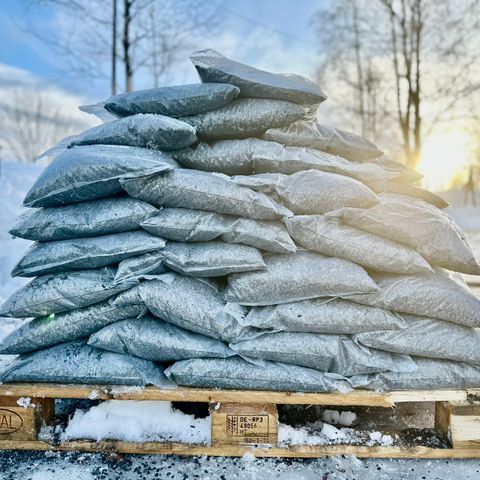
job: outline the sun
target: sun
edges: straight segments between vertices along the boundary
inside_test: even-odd
[[[445,191],[451,187],[453,179],[467,171],[469,164],[471,138],[466,132],[460,131],[449,131],[451,132],[433,134],[426,139],[418,169],[424,176],[423,182],[425,187],[431,190],[438,191]]]

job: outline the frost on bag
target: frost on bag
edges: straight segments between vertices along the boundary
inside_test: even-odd
[[[108,146],[97,145],[77,147],[69,149],[62,153],[50,164],[43,171],[25,197],[23,204],[28,207],[53,207],[107,197],[122,192],[119,179],[125,177],[143,176],[171,170],[179,165],[170,156],[162,152],[127,146]]]
[[[388,371],[410,372],[415,370],[416,366],[409,356],[375,350],[360,346],[347,337],[335,335],[328,335],[308,333],[280,332],[276,333],[270,333],[229,345],[238,355],[278,362],[282,362],[346,376],[358,375]]]
[[[144,282],[127,292],[126,300],[134,302],[142,301],[154,315],[181,328],[225,341],[233,341],[241,336],[247,330],[240,325],[239,320],[245,316],[246,310],[238,305],[228,305],[223,299],[220,293],[211,285],[205,282],[194,278],[181,276],[175,273],[168,273],[158,277],[157,279]]]
[[[414,360],[417,365],[416,371],[407,373],[393,372],[385,372],[374,375],[366,388],[381,391],[402,390],[425,389],[429,390],[438,389],[463,389],[480,387],[480,366],[471,364],[444,360],[415,357]]]
[[[53,314],[42,317],[38,317],[24,324],[1,341],[0,348],[0,354],[21,354],[88,336],[111,323],[128,318],[139,316],[145,307],[138,305],[113,306],[106,301],[91,306],[70,311],[65,313]]]
[[[275,202],[267,196],[236,184],[227,178],[210,173],[184,169],[178,169],[164,175],[158,175],[141,178],[126,179],[121,181],[122,186],[126,191],[130,195],[160,207],[168,207],[185,208],[197,210],[203,210],[258,219],[272,219],[291,214],[289,210]]]
[[[251,246],[236,244],[230,244],[218,241],[211,241],[209,242],[197,242],[193,243],[179,242],[169,242],[163,252],[165,265],[172,270],[184,275],[200,277],[219,277],[234,273],[261,270],[265,268],[265,264],[261,252],[257,249]]]
[[[197,115],[182,117],[182,121],[192,126],[200,139],[211,140],[218,140],[254,137],[262,135],[267,129],[287,125],[303,117],[306,112],[304,108],[296,104],[280,100],[260,99],[247,98],[235,100],[222,108]],[[195,142],[177,147],[181,148]]]
[[[225,345],[219,341],[197,333],[190,332],[151,316],[147,316],[140,319],[133,318],[124,320],[107,326],[92,335],[88,341],[91,346],[110,351],[131,355],[153,361],[174,361],[191,358],[212,357],[224,358],[235,354]]]
[[[140,278],[149,275],[156,275],[164,273],[168,270],[167,269],[164,264],[164,257],[161,250],[158,250],[122,260],[118,265],[117,271],[115,277],[115,281],[118,282],[133,278]]]
[[[315,148],[319,150],[343,157],[349,160],[363,162],[380,156],[384,153],[377,148],[374,144],[362,137],[356,134],[336,128],[320,124],[316,119],[309,118],[300,120],[282,128],[274,128],[267,131],[263,137],[267,140],[274,141],[285,145]]]
[[[356,334],[361,332],[396,330],[409,326],[398,314],[380,308],[363,305],[346,300],[326,297],[263,307],[252,307],[243,321],[242,325],[270,331],[285,331],[311,333],[338,334]]]
[[[270,155],[275,156],[282,153],[283,147],[273,142],[269,142],[255,138],[245,138],[247,139],[223,140],[209,143],[201,142],[191,147],[173,152],[172,156],[184,167],[203,171],[223,173],[229,175],[243,174],[248,175],[253,173],[253,160],[256,155],[266,151],[261,155],[266,157],[271,150]]]
[[[166,388],[173,388],[172,383],[166,379],[162,368],[150,361],[130,356],[105,351],[91,347],[84,340],[66,343],[21,356],[14,360],[0,375],[0,381],[4,383],[27,382],[96,384],[141,385],[152,384]]]
[[[320,214],[345,207],[358,207],[367,208],[376,204],[378,200],[374,192],[362,183],[354,179],[341,175],[324,172],[317,170],[305,170],[290,175],[278,174],[262,174],[246,176],[235,176],[232,180],[241,185],[271,195],[276,199],[278,198],[287,208],[298,214]]]
[[[52,314],[68,311],[98,303],[110,297],[131,287],[132,283],[114,283],[115,269],[110,267],[105,267],[101,269],[83,270],[46,275],[36,278],[12,294],[0,308],[0,316],[11,317],[27,317],[48,316]]]
[[[221,240],[227,243],[249,245],[262,250],[280,253],[296,252],[295,244],[289,235],[284,225],[273,221],[263,221],[236,217],[213,212],[175,208],[166,208],[160,210],[156,216],[150,217],[141,224],[142,228],[153,234],[169,240],[189,242],[206,242],[217,239]]]
[[[182,121],[162,115],[146,114],[139,114],[118,119],[91,128],[77,136],[73,137],[67,147],[86,145],[120,145],[162,150],[173,150],[186,147],[196,142],[195,128]]]
[[[347,392],[351,390],[350,384],[342,377],[303,367],[266,361],[259,364],[250,362],[238,357],[233,357],[225,359],[194,359],[179,361],[165,370],[165,375],[179,385],[212,388],[264,390],[304,392],[329,392],[336,391]]]
[[[465,285],[458,283],[442,271],[426,275],[412,275],[408,276],[383,273],[369,273],[380,288],[376,292],[348,297],[353,301],[403,313],[438,319],[469,327],[480,327],[480,299]]]
[[[135,230],[139,229],[141,222],[156,214],[158,210],[150,204],[127,196],[88,201],[61,207],[44,208],[28,211],[18,218],[9,233],[16,237],[39,241],[63,240],[82,237],[91,237]]]
[[[171,117],[180,117],[186,115],[193,115],[215,109],[225,105],[237,97],[239,93],[239,88],[232,85],[217,83],[199,83],[185,85],[161,87],[151,89],[118,94],[111,97],[104,102],[105,109],[119,117],[123,117],[138,114],[159,114]]]
[[[383,193],[379,195],[380,202],[367,210],[358,208],[343,208],[336,212],[329,212],[329,216],[340,218],[344,223],[411,246],[431,264],[451,270],[474,275],[480,273],[480,267],[463,233],[450,216],[433,206],[423,201],[401,195]]]
[[[480,334],[478,330],[435,319],[403,314],[404,319],[408,322],[408,328],[400,331],[374,331],[360,334],[356,338],[361,344],[371,347],[392,352],[403,353],[417,356],[452,360],[465,362],[480,365]]]
[[[324,296],[346,296],[358,293],[375,292],[378,288],[363,268],[346,260],[328,257],[310,252],[300,251],[294,254],[274,254],[265,256],[266,270],[235,274],[228,276],[228,285],[225,291],[225,297],[227,301],[252,306],[271,305]]]
[[[402,274],[432,273],[434,269],[413,249],[405,245],[359,229],[343,224],[337,219],[319,215],[311,215],[309,216],[293,216],[285,219],[288,231],[296,242],[307,249],[331,256],[343,258],[368,268],[380,271]]]
[[[95,237],[73,239],[50,242],[42,242],[32,245],[12,271],[12,276],[21,276],[28,277],[78,269],[98,268],[116,263],[133,256],[163,248],[166,242],[161,238],[141,230],[139,231],[119,233]]]
[[[192,53],[190,58],[203,82],[217,82],[233,84],[240,88],[240,95],[246,97],[253,97],[281,99],[307,105],[322,103],[327,97],[318,85],[302,76],[290,74],[275,74],[246,65],[229,59],[213,49],[206,49]]]
[[[253,153],[252,170],[257,173],[276,173],[291,174],[303,170],[309,170],[313,169],[348,176],[369,185],[376,182],[386,182],[392,180],[399,182],[413,182],[419,180],[422,176],[416,171],[396,162],[387,162],[383,164],[371,162],[360,163],[347,160],[339,156],[311,148],[295,147],[284,147],[276,142],[264,142],[264,148],[257,148]]]

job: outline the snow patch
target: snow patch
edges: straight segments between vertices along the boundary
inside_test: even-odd
[[[77,410],[71,419],[61,436],[61,440],[84,439],[92,439],[98,441],[106,439],[137,442],[154,441],[166,441],[188,443],[210,443],[210,436],[211,422],[210,418],[196,419],[191,415],[185,414],[172,408],[171,402],[155,401],[143,401],[109,400],[87,410]]]
[[[30,397],[21,397],[16,401],[17,405],[18,405],[26,409],[29,408],[35,408],[35,406],[32,402]]]
[[[348,411],[341,412],[333,410],[324,410],[322,418],[324,422],[335,425],[350,426],[354,423],[356,419],[356,415],[354,412]]]

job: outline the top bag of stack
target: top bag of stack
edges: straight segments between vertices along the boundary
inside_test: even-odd
[[[134,115],[140,113],[159,114],[171,117],[179,117],[187,115],[195,115],[222,107],[237,97],[240,91],[238,87],[223,83],[199,83],[186,85],[157,88],[114,95],[104,102],[103,106],[106,110],[119,117]],[[84,108],[88,111],[88,107]]]
[[[212,49],[207,49],[192,53],[190,58],[203,82],[212,82],[225,83],[237,86],[240,90],[240,97],[246,97],[265,98],[281,100],[285,100],[304,105],[312,105],[321,103],[327,98],[326,94],[314,83],[299,75],[283,74],[275,74],[254,68],[229,59]]]

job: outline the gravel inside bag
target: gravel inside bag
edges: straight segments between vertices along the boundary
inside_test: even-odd
[[[123,117],[141,113],[154,114],[159,114],[171,117],[180,117],[186,115],[193,115],[221,107],[235,99],[240,91],[238,87],[223,83],[198,83],[185,85],[163,87],[118,94],[111,97],[104,102],[105,109],[119,117]]]
[[[192,358],[213,358],[217,357],[224,358],[235,355],[226,345],[219,341],[203,335],[185,330],[150,315],[139,319],[135,318],[123,320],[107,326],[90,336],[88,344],[94,347],[110,351],[131,355],[153,361],[175,361]]]

